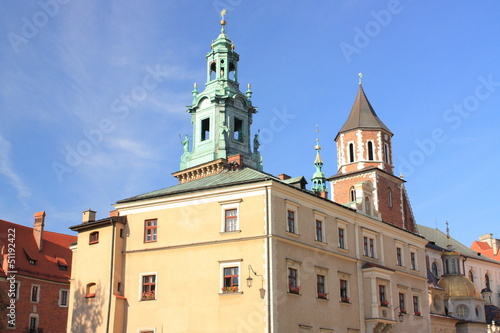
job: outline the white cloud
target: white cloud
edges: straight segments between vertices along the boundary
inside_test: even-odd
[[[31,196],[31,192],[19,175],[13,170],[12,163],[10,159],[10,143],[7,141],[0,135],[0,174],[4,175],[8,180],[11,185],[16,189],[17,193],[17,198],[25,204],[24,199],[25,199]]]

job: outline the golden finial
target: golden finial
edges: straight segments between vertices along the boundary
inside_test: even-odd
[[[227,13],[226,9],[223,9],[220,13],[221,19],[220,23],[223,27],[226,23],[225,18],[226,13]]]
[[[247,86],[248,88],[249,91],[251,89],[251,85],[249,82]]]
[[[194,85],[194,89],[198,88],[197,87],[197,83],[195,81]]]
[[[316,125],[316,130],[315,128],[316,136],[316,142],[315,149],[317,150],[321,149],[321,146],[319,144],[319,140],[318,136],[319,130],[318,125]]]
[[[361,73],[358,74],[359,80],[359,85],[362,85],[362,80],[363,74]]]

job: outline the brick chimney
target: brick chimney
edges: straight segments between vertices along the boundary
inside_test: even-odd
[[[90,207],[88,210],[84,211],[83,210],[82,223],[94,222],[95,220],[96,212],[91,210]]]
[[[230,165],[232,170],[236,170],[242,168],[243,166],[243,156],[240,154],[234,154],[236,155],[229,156],[227,160]]]
[[[41,211],[43,212],[38,212],[34,214],[34,220],[33,235],[38,248],[39,252],[42,252],[43,240],[43,234],[45,215],[46,217],[45,211]]]
[[[278,177],[280,180],[286,180],[291,178],[289,175],[285,174],[279,174]]]

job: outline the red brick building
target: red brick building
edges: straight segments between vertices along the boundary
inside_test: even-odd
[[[416,225],[402,177],[393,175],[392,138],[393,134],[389,129],[379,118],[368,100],[360,83],[355,101],[347,120],[336,136],[338,173],[328,179],[332,186],[332,200],[350,207],[367,215],[410,231],[416,232]]]
[[[76,237],[44,230],[45,218],[45,212],[39,212],[34,215],[34,227],[32,228],[6,221],[0,219],[0,246],[2,257],[2,265],[0,269],[0,305],[1,309],[0,326],[2,332],[62,333],[66,332],[69,297],[69,279],[71,275],[71,256],[70,244],[76,241]]]

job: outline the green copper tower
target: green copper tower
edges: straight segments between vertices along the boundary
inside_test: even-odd
[[[318,195],[326,198],[328,190],[327,189],[326,178],[324,172],[322,172],[323,162],[320,153],[321,147],[319,144],[319,139],[316,139],[316,143],[315,147],[316,153],[316,157],[314,163],[316,170],[311,180],[312,182],[312,191]]]
[[[258,149],[259,145],[257,133],[251,141],[250,127],[253,114],[257,112],[251,101],[252,92],[248,84],[248,90],[244,93],[239,89],[238,76],[238,67],[239,55],[234,51],[235,46],[225,33],[226,22],[224,18],[225,10],[221,11],[221,31],[216,40],[212,42],[211,49],[206,56],[207,72],[204,92],[198,92],[196,84],[193,93],[193,101],[187,112],[191,113],[193,126],[192,143],[192,151],[189,151],[189,139],[187,134],[183,142],[184,152],[181,157],[180,170],[185,170],[220,159],[225,159],[233,155],[241,155],[244,165],[258,170],[262,169],[261,157]],[[253,151],[250,145],[253,140]]]

